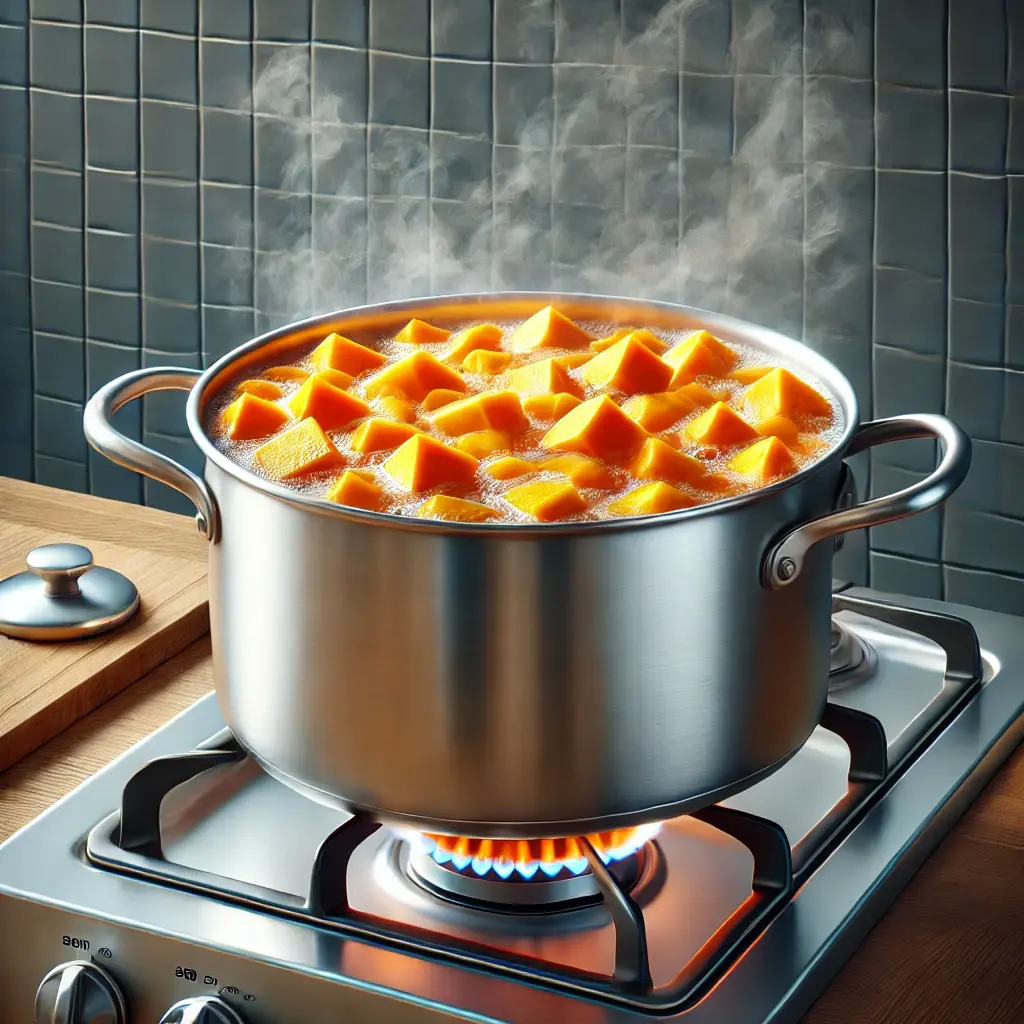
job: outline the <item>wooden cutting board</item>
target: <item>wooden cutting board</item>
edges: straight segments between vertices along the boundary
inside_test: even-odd
[[[133,582],[140,592],[140,612],[120,628],[95,638],[69,642],[37,643],[0,636],[0,771],[15,763],[135,681],[209,631],[206,576],[207,542],[199,536],[192,518],[0,477],[0,579],[24,570],[26,553],[39,545],[60,542],[76,542],[91,549],[95,564],[118,570]]]

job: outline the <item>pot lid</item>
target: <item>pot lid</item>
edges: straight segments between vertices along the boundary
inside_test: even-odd
[[[27,570],[0,582],[0,633],[16,638],[32,640],[71,640],[89,637],[114,628],[129,619],[139,608],[139,591],[127,578],[112,569],[94,566],[92,552],[79,544],[60,543],[41,546],[30,551],[26,559]]]

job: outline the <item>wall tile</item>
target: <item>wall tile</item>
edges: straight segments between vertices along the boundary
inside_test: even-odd
[[[621,0],[621,24],[620,41],[616,51],[616,61],[648,68],[661,68],[677,71],[679,67],[680,49],[680,24],[683,14],[683,7],[660,0]]]
[[[1024,615],[1024,580],[998,573],[967,569],[956,566],[944,566],[943,570],[946,601],[994,610],[1014,615]]]
[[[1012,93],[1018,95],[1024,92],[1024,11],[1016,4],[1011,2],[1006,4],[1006,11],[1008,35],[1008,90]]]
[[[312,15],[312,26],[313,38],[318,41],[340,44],[357,47],[365,47],[368,37],[368,0],[313,0]]]
[[[27,275],[0,272],[0,310],[3,310],[4,323],[5,327],[30,327],[30,294],[29,290],[30,280]]]
[[[1010,176],[1007,180],[1008,194],[1009,218],[1007,229],[1007,302],[1014,304],[1024,303],[1024,178]]]
[[[251,251],[239,249],[231,246],[217,246],[204,244],[202,248],[202,302],[220,305],[253,306],[252,274],[253,270],[253,257]]]
[[[369,60],[369,116],[372,123],[423,128],[428,127],[430,99],[429,76],[430,65],[426,60],[394,54],[371,52]]]
[[[198,187],[195,183],[166,179],[145,178],[142,183],[142,229],[147,235],[194,243],[198,237]]]
[[[431,10],[432,53],[436,56],[472,60],[489,61],[492,53],[492,0],[433,0]]]
[[[146,432],[143,439],[146,444],[189,468],[198,475],[202,473],[203,459],[194,442],[190,439],[165,436],[157,433]],[[149,506],[192,517],[195,515],[195,508],[191,501],[183,495],[161,483],[147,478],[144,482],[145,503]]]
[[[1001,91],[1006,88],[1006,63],[1007,45],[1005,0],[949,0],[949,82],[952,87]]]
[[[253,309],[227,308],[204,305],[202,312],[202,320],[204,365],[210,365],[221,357],[252,338],[255,334],[253,313]]]
[[[197,11],[199,0],[141,0],[140,24],[142,28],[170,32],[195,35],[197,29]],[[215,0],[217,4],[223,0]]]
[[[872,588],[888,593],[908,595],[941,600],[942,594],[942,567],[937,564],[898,556],[879,551],[871,551],[870,556]]]
[[[554,0],[536,0],[525,7],[520,0],[492,0],[494,25],[494,59],[500,61],[548,64],[554,59],[555,37],[554,12]]]
[[[1001,427],[1001,440],[1016,444],[1024,444],[1024,373],[1017,370],[1007,370],[1004,374],[1005,391],[1003,401],[1003,419]]]
[[[32,19],[52,21],[65,21],[75,23],[80,23],[82,18],[82,0],[32,0],[28,6],[23,0],[19,0],[20,16],[25,17],[25,7],[30,6]]]
[[[256,39],[279,41],[300,41],[309,40],[311,36],[311,0],[290,0],[286,3],[282,3],[278,0],[254,0],[254,34]]]
[[[178,36],[144,31],[141,35],[140,65],[141,69],[141,95],[146,98],[194,105],[197,101],[197,68],[198,54],[194,37]]]
[[[200,172],[203,180],[238,185],[251,185],[253,181],[253,122],[249,115],[219,110],[203,109],[201,113],[202,129],[202,142],[200,156]],[[276,184],[282,179],[279,172],[270,179]],[[266,119],[261,119],[261,139],[266,140],[263,131]]]
[[[89,339],[121,346],[141,346],[141,308],[139,295],[132,293],[110,291],[89,287],[86,292],[86,314]]]
[[[80,26],[33,21],[30,28],[30,50],[31,84],[40,88],[71,93],[80,92],[82,87],[82,30]]]
[[[944,170],[947,163],[947,119],[946,96],[942,91],[931,89],[916,89],[903,86],[890,85],[879,82],[876,86],[876,116],[877,158],[879,167],[913,170]]]
[[[37,455],[46,455],[75,460],[84,464],[86,460],[87,445],[82,428],[83,406],[79,403],[73,403],[37,394],[35,398],[34,414],[35,446]]]
[[[631,145],[667,146],[674,148],[678,146],[680,123],[680,99],[681,85],[678,74],[674,71],[654,68],[636,68],[628,73],[627,110],[627,141]],[[731,108],[728,116],[731,123]]]
[[[423,57],[430,53],[430,39],[429,22],[430,0],[367,0],[369,8],[369,44],[372,49]]]
[[[368,130],[368,196],[425,196],[429,194],[430,150],[428,133],[413,129],[371,126]]]
[[[83,292],[81,286],[32,280],[32,326],[34,330],[80,337],[84,335],[84,307]]]
[[[560,62],[577,63],[609,64],[613,62],[621,25],[621,11],[620,0],[555,0],[554,8],[555,20],[555,60]]]
[[[804,54],[805,66],[807,73],[840,75],[850,78],[871,79],[873,74],[874,40],[874,0],[806,0],[804,22]]]
[[[35,458],[35,480],[37,484],[83,493],[89,493],[87,468],[84,463],[37,454]]]
[[[874,406],[871,414],[879,418],[909,412],[943,412],[945,401],[945,366],[942,358],[926,356],[876,344],[873,349]],[[874,468],[881,464],[917,472],[928,472],[935,466],[935,443],[928,440],[914,440],[884,445],[872,450],[872,477],[874,481]]]
[[[965,481],[949,500],[949,505],[994,513],[1024,520],[1024,490],[1017,485],[1024,468],[1024,447],[975,439],[972,444],[972,458],[970,471]]]
[[[981,302],[1000,303],[1004,297],[1007,208],[1007,183],[1004,177],[983,177],[953,173],[949,177],[949,211],[950,288],[953,296]]]
[[[872,81],[860,81],[836,77],[817,77],[808,79],[805,88],[804,113],[804,154],[807,161],[823,161],[850,167],[873,167],[875,160],[874,115],[875,87]]]
[[[32,213],[36,220],[72,227],[81,228],[83,219],[83,185],[82,174],[33,165],[32,172]]]
[[[30,481],[34,480],[34,458],[31,442],[9,442],[0,440],[0,475]]]
[[[143,341],[146,349],[179,355],[199,352],[200,336],[199,315],[196,307],[146,297],[143,302]]]
[[[141,163],[143,173],[178,178],[193,179],[197,178],[198,150],[198,118],[196,109],[153,100],[144,100],[141,104],[142,139],[141,154]]]
[[[935,509],[912,517],[870,529],[870,546],[872,551],[880,551],[934,561],[939,560],[942,537],[942,509]],[[924,472],[902,469],[882,464],[877,459],[872,464],[871,481],[871,497],[878,497],[893,493],[920,481],[931,467]]]
[[[102,24],[126,27],[137,27],[139,22],[139,5],[138,0],[85,0],[85,22],[92,24]]]
[[[21,26],[7,25],[0,23],[0,83],[22,86],[28,81],[27,31]]]
[[[554,113],[553,94],[553,72],[551,66],[520,66],[498,64],[493,69],[493,99],[494,137],[496,143],[525,148],[546,148],[551,145]]]
[[[1003,571],[1024,575],[1024,521],[972,510],[951,506],[947,509],[941,557],[947,561],[980,569]]]
[[[1007,164],[1008,97],[951,90],[949,94],[950,111],[949,115],[950,127],[949,155],[952,170],[1001,175]]]
[[[366,123],[368,108],[368,58],[364,51],[331,46],[314,45],[312,52],[312,95],[314,120],[335,124],[339,121],[361,125]]]
[[[1000,440],[1003,409],[1005,371],[997,367],[981,367],[950,361],[947,367],[947,381],[946,414],[974,439],[996,441]]]
[[[213,2],[207,1],[200,4],[200,31],[203,36],[230,39],[250,40],[251,35],[251,0],[217,0]],[[331,0],[331,6],[344,6]]]
[[[38,394],[78,403],[85,402],[85,348],[83,339],[38,333],[34,334],[34,371],[33,384]]]
[[[304,192],[309,190],[311,183],[310,155],[311,149],[311,138],[292,122],[283,118],[257,116],[254,122],[254,134],[255,160],[253,169],[255,184],[264,188],[285,189]]]
[[[142,248],[142,271],[145,296],[183,303],[197,303],[199,299],[199,285],[198,250],[194,244],[144,236]]]
[[[31,239],[33,254],[33,275],[39,279],[81,285],[83,278],[83,248],[81,231],[45,224],[36,224],[32,226]]]
[[[491,69],[489,65],[458,61],[439,60],[432,63],[433,90],[431,106],[432,116],[432,127],[437,130],[470,135],[490,136],[491,132]]]
[[[290,251],[308,242],[311,230],[311,197],[307,195],[297,195],[267,190],[258,190],[255,195],[256,248],[263,251]]]
[[[943,276],[946,268],[946,179],[942,174],[880,170],[877,175],[876,210],[876,259],[881,264],[911,270],[924,275]]]
[[[876,5],[875,38],[875,75],[880,82],[929,88],[942,88],[946,83],[946,39],[947,35],[946,0],[888,0]]]
[[[134,100],[111,99],[95,97],[88,97],[85,102],[85,123],[89,149],[89,167],[130,172],[138,167],[138,142],[137,129],[138,105]],[[145,165],[145,151],[142,159]]]
[[[554,71],[554,85],[556,141],[560,145],[624,145],[626,141],[626,112],[613,78],[606,69],[583,65],[558,65]]]
[[[31,94],[31,132],[32,158],[37,161],[73,170],[81,170],[83,165],[82,141],[83,137],[82,100],[80,96],[72,96],[32,89]],[[15,119],[7,120],[6,115],[2,123],[12,125],[12,135],[8,138],[14,139],[14,130],[18,123]],[[0,102],[0,114],[7,114]],[[95,100],[88,103],[112,102]]]
[[[733,0],[732,46],[735,71],[740,75],[761,74],[774,75],[799,73],[802,66],[803,3],[799,0],[781,0],[767,9],[757,0]]]
[[[364,197],[367,193],[367,130],[365,126],[335,125],[324,125],[317,129],[312,138],[312,189],[315,194],[338,196],[355,196]]]
[[[88,455],[88,464],[89,492],[97,496],[137,504],[141,504],[143,495],[143,479],[140,475],[115,464],[90,448]]]
[[[251,247],[253,228],[253,191],[247,187],[212,184],[203,182],[201,186],[201,228],[203,240],[222,245],[231,245],[247,248]]]
[[[555,202],[571,204],[585,204],[592,207],[621,208],[624,201],[626,157],[626,149],[615,147],[580,147],[567,148],[555,154],[553,185]]]
[[[766,162],[798,164],[804,157],[803,127],[803,85],[799,78],[761,75],[746,75],[735,79],[735,151],[738,158],[750,164],[760,165]]]
[[[1024,370],[1024,306],[1019,305],[1007,306],[1006,331],[1006,365],[1012,369]]]
[[[215,107],[233,110],[248,110],[251,106],[252,68],[252,53],[249,43],[207,38],[200,40],[200,94],[202,107]]]
[[[879,343],[928,355],[944,355],[946,351],[947,321],[946,283],[944,279],[928,277],[900,268],[880,266],[875,268],[874,339]]]
[[[680,51],[681,67],[684,72],[699,72],[713,74],[724,74],[729,72],[731,65],[732,10],[731,0],[709,0],[709,2],[695,5],[684,5],[680,12]]]
[[[1001,305],[988,304],[953,298],[951,302],[949,324],[949,357],[957,361],[989,366],[1001,366],[1003,361],[1005,308]]]
[[[139,41],[137,33],[121,29],[91,25],[85,29],[85,87],[89,94],[135,98],[138,94],[138,55]]]
[[[139,287],[139,236],[90,229],[86,234],[86,256],[90,286],[117,291],[137,291]]]
[[[108,171],[90,167],[86,173],[86,183],[87,203],[86,218],[88,226],[131,234],[139,231],[139,185],[137,175],[130,173]]]
[[[431,153],[433,163],[431,169],[431,194],[434,198],[450,200],[469,200],[490,205],[492,168],[492,152],[489,140],[472,136],[438,135],[434,137]],[[490,220],[489,208],[484,219]]]

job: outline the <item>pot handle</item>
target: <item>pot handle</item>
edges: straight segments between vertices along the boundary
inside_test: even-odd
[[[124,405],[151,392],[162,390],[191,390],[201,375],[201,371],[172,367],[156,367],[137,370],[119,377],[100,388],[85,406],[83,424],[86,438],[95,449],[115,463],[168,485],[188,497],[196,505],[198,531],[213,543],[219,537],[219,517],[213,496],[204,480],[169,458],[122,434],[111,423],[112,416]]]
[[[926,511],[947,500],[967,476],[971,460],[971,440],[953,421],[942,416],[930,414],[914,414],[893,417],[864,423],[855,433],[847,453],[852,455],[876,445],[902,440],[930,437],[938,438],[943,448],[940,464],[925,479],[893,494],[883,496],[819,517],[793,529],[777,541],[766,557],[763,567],[763,583],[769,589],[778,590],[793,582],[800,574],[807,551],[819,542],[859,528],[876,526]]]

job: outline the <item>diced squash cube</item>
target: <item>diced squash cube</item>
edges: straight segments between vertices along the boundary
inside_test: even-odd
[[[344,372],[331,368],[317,371],[315,375],[336,387],[345,390],[351,385],[354,379],[353,375]]]
[[[586,346],[591,339],[590,335],[571,320],[549,305],[532,316],[513,332],[509,344],[510,351],[516,352],[532,351],[541,348],[559,348],[574,349]]]
[[[351,440],[352,450],[363,454],[395,448],[413,435],[421,432],[414,425],[381,418],[373,417],[360,424],[353,433]]]
[[[464,396],[461,392],[449,389],[437,389],[430,392],[423,400],[422,404],[425,411],[430,412],[456,401],[460,400]]]
[[[556,422],[540,440],[541,446],[549,449],[573,451],[612,463],[625,462],[639,451],[647,437],[647,432],[626,415],[619,406],[605,394],[583,403]]]
[[[772,371],[774,367],[768,366],[747,366],[738,368],[729,373],[729,378],[738,382],[744,385],[749,385],[754,383]]]
[[[640,452],[629,464],[627,468],[632,475],[640,479],[664,480],[673,483],[683,483],[701,487],[707,484],[707,469],[701,461],[674,449],[662,440],[655,438],[649,438]]]
[[[737,354],[706,331],[701,330],[673,347],[662,357],[675,371],[669,387],[675,389],[693,381],[699,375],[722,377],[728,374],[738,358]]]
[[[686,397],[697,406],[702,407],[709,406],[722,399],[700,385],[696,383],[691,383],[675,390],[675,393]]]
[[[272,401],[284,396],[283,388],[270,381],[261,379],[249,379],[240,383],[237,388],[238,393],[247,393],[266,400]]]
[[[384,388],[391,387],[398,389],[414,401],[422,401],[432,390],[443,389],[465,393],[466,384],[461,374],[446,365],[426,351],[415,351],[410,355],[391,364],[366,383],[366,394],[371,397],[379,396]]]
[[[512,358],[511,354],[504,352],[479,349],[469,353],[461,363],[462,370],[469,372],[487,375],[495,375],[505,370],[511,362]]]
[[[417,510],[415,515],[420,518],[431,518],[449,521],[474,523],[481,522],[500,516],[498,510],[478,502],[445,495],[436,495],[426,500]]]
[[[644,346],[656,355],[660,355],[668,349],[668,344],[648,330],[643,329],[631,330],[617,332],[609,338],[600,340],[591,344],[591,349],[596,352],[602,352],[623,340],[629,338]]]
[[[557,363],[569,371],[576,369],[588,362],[594,357],[594,353],[586,351],[570,353],[562,356],[555,357]]]
[[[758,441],[733,456],[727,464],[731,470],[762,485],[791,474],[797,469],[797,463],[791,451],[777,437],[769,436]]]
[[[467,484],[472,481],[479,463],[473,456],[455,449],[428,435],[420,433],[409,438],[382,464],[384,469],[400,487],[407,491],[418,493],[445,484]]]
[[[444,357],[446,361],[455,365],[461,365],[470,353],[478,350],[493,351],[499,350],[503,332],[500,328],[493,324],[482,324],[470,328],[460,333],[456,338],[452,347]]]
[[[286,381],[305,380],[309,375],[307,371],[295,366],[282,365],[270,367],[261,371],[263,376],[270,379]]]
[[[811,417],[830,417],[833,409],[827,399],[806,382],[784,368],[776,368],[748,388],[744,395],[744,408],[753,418],[761,420],[776,416],[783,416],[793,420]]]
[[[274,402],[245,392],[223,410],[221,417],[228,437],[237,441],[250,440],[265,437],[277,431],[290,419],[289,412]]]
[[[520,485],[506,492],[503,496],[515,508],[540,521],[553,521],[569,517],[585,511],[588,506],[586,499],[579,493],[572,483],[568,481],[540,481]]]
[[[684,394],[678,392],[664,392],[647,395],[635,395],[622,404],[623,411],[643,428],[651,432],[665,431],[683,417],[694,410],[696,404]]]
[[[336,333],[332,333],[312,352],[310,360],[317,369],[336,369],[356,377],[365,371],[379,368],[387,362],[387,357],[381,353],[355,342]]]
[[[523,412],[519,396],[513,391],[481,393],[444,406],[430,417],[432,424],[443,432],[452,436],[458,436],[475,431],[493,429],[517,434],[529,427],[529,422]]]
[[[757,432],[763,436],[773,436],[779,438],[787,447],[794,448],[798,441],[799,435],[799,427],[791,420],[782,416],[774,416],[761,421],[756,424]]]
[[[557,357],[538,360],[508,372],[506,383],[509,388],[524,396],[540,394],[567,394],[582,398],[583,390],[569,375],[567,370]]]
[[[482,459],[498,451],[508,451],[511,447],[511,441],[508,434],[494,429],[486,429],[465,434],[459,437],[455,445],[460,451],[464,451],[478,459]]]
[[[378,510],[383,489],[375,483],[372,475],[356,470],[345,470],[327,494],[327,500],[341,504],[369,510]]]
[[[411,344],[428,344],[439,343],[446,340],[452,332],[430,324],[413,317],[395,336],[395,340],[402,343]]]
[[[614,388],[627,394],[660,392],[665,391],[673,375],[673,370],[646,346],[635,339],[635,332],[618,341],[604,352],[597,355],[580,370],[580,376],[594,388]]]
[[[687,438],[698,443],[728,447],[755,440],[759,437],[756,429],[734,410],[722,402],[717,402],[687,424],[685,431]]]
[[[617,330],[607,337],[597,339],[591,342],[589,346],[590,350],[594,353],[599,353],[604,351],[609,348],[620,340],[633,332],[633,328],[624,328]]]
[[[571,453],[545,460],[542,466],[544,471],[560,473],[566,476],[579,488],[610,489],[616,487],[616,481],[610,472],[597,461],[575,453]]]
[[[609,513],[619,516],[638,516],[664,513],[694,506],[698,503],[695,499],[666,483],[659,481],[641,486],[608,504]]]
[[[484,466],[484,471],[493,478],[497,480],[507,480],[538,472],[540,467],[538,463],[532,462],[513,456],[504,456]]]
[[[385,418],[404,423],[413,423],[416,418],[416,412],[412,405],[403,399],[392,396],[386,396],[376,400],[374,404],[377,411]]]
[[[573,395],[564,393],[546,394],[532,395],[525,398],[522,403],[525,412],[543,421],[555,421],[560,419],[574,408],[581,404],[581,399]]]
[[[343,465],[344,460],[316,418],[306,418],[261,446],[254,454],[255,460],[269,477],[278,480],[287,480],[317,472],[333,469]]]
[[[359,398],[328,383],[318,374],[313,374],[288,401],[289,408],[297,419],[313,418],[317,420],[322,428],[327,430],[345,427],[354,420],[370,414],[370,407]]]

